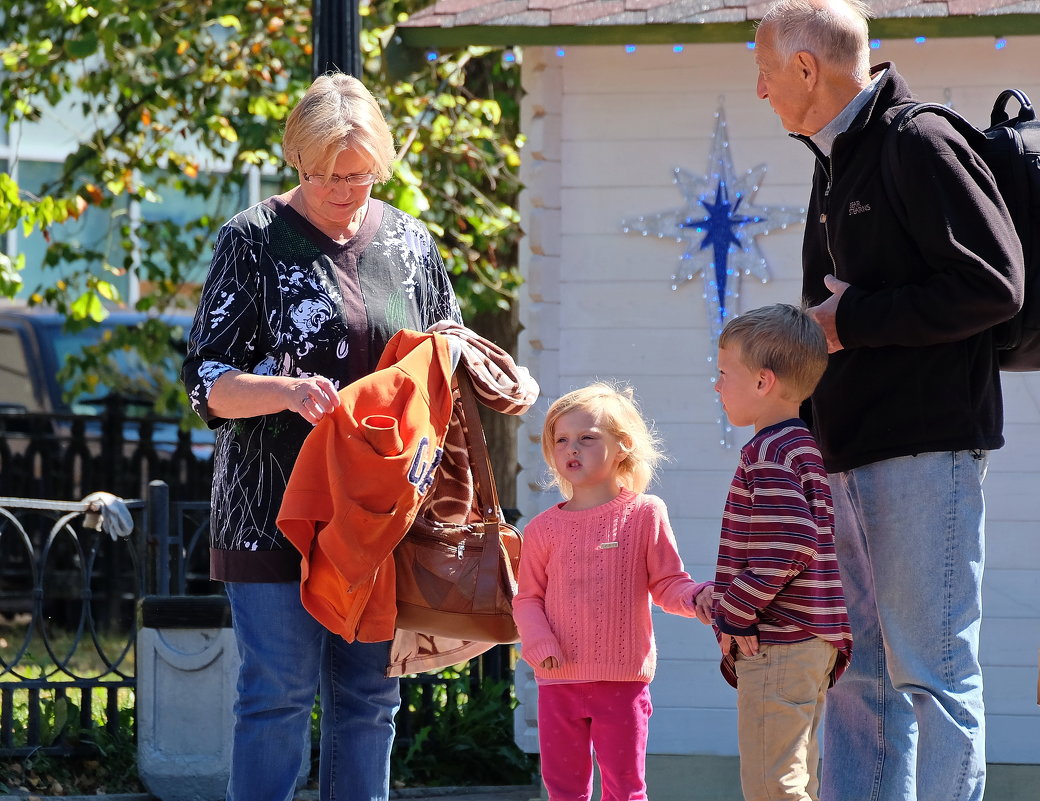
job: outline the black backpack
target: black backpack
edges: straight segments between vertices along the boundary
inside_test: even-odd
[[[994,104],[989,128],[981,131],[947,106],[931,103],[909,105],[896,115],[886,135],[883,151],[887,153],[888,169],[882,170],[889,196],[896,197],[889,176],[898,168],[894,139],[918,113],[935,113],[947,118],[990,168],[1020,239],[1024,256],[1024,305],[1013,318],[993,328],[1000,369],[1007,371],[1023,371],[1040,370],[1040,124],[1028,97],[1020,90],[1008,89],[1000,93]],[[1018,115],[1012,119],[1005,107],[1012,98],[1020,104]]]

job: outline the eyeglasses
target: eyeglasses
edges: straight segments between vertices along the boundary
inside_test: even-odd
[[[368,186],[374,184],[377,179],[377,175],[370,173],[359,173],[342,176],[334,174],[330,176],[326,176],[321,174],[314,174],[302,173],[303,179],[310,184],[331,188],[339,186],[341,183],[345,183],[349,186]]]

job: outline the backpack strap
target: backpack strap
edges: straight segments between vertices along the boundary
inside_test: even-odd
[[[949,121],[957,132],[963,136],[971,148],[978,149],[985,146],[986,135],[958,113],[946,106],[936,103],[911,103],[902,108],[894,117],[888,127],[882,144],[881,167],[882,182],[890,204],[906,230],[910,230],[907,207],[894,182],[894,177],[900,170],[897,139],[918,115],[926,113],[933,113],[943,117]],[[1010,93],[1017,93],[1017,90],[1006,90],[1005,94]],[[994,114],[998,113],[994,107]]]

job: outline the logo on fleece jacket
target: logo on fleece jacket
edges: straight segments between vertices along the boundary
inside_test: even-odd
[[[435,472],[442,459],[443,453],[442,448],[436,448],[431,459],[427,462],[426,457],[430,447],[429,437],[424,436],[419,442],[408,472],[408,481],[416,487],[419,494],[422,495],[426,493],[433,481]]]

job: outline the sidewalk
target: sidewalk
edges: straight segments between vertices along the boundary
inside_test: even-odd
[[[439,787],[392,789],[389,798],[393,801],[538,801],[540,797],[540,787],[535,785],[527,786]],[[317,791],[299,791],[294,801],[318,801]]]
[[[390,791],[390,800],[395,801],[538,801],[540,797],[540,788],[534,785],[526,786],[480,787],[439,787],[396,789]],[[147,794],[124,794],[81,796],[47,796],[20,794],[0,795],[0,801],[51,801],[155,801],[154,797]],[[318,792],[314,790],[303,790],[296,794],[295,801],[318,801]]]

